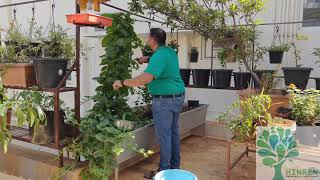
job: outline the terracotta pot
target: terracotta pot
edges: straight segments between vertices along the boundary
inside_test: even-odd
[[[36,85],[36,79],[35,72],[33,64],[27,63],[7,63],[5,64],[0,64],[0,68],[1,76],[3,83],[6,86],[25,87],[30,87]]]
[[[278,109],[282,107],[287,108],[289,107],[289,101],[290,95],[283,95],[281,91],[282,90],[272,90],[270,95],[272,103],[271,102],[271,106],[268,110],[268,114],[269,112],[272,116],[273,117],[278,116]],[[239,90],[238,93],[240,100],[245,100],[252,95],[258,93],[256,90],[250,88],[243,90]]]
[[[93,26],[104,27],[108,27],[112,26],[112,19],[107,17],[92,14],[86,13],[88,14],[76,14],[66,15],[67,19],[67,22],[72,24],[81,25]]]
[[[295,121],[287,119],[283,119],[283,122],[269,122],[269,126],[282,127],[285,129],[289,129],[292,131],[290,132],[295,132],[296,130],[296,126],[297,126]]]

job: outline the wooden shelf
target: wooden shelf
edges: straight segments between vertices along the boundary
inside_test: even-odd
[[[25,142],[30,143],[32,143],[32,138],[29,133],[29,129],[20,127],[13,126],[9,126],[9,130],[12,135],[13,139],[14,139]],[[60,143],[58,148],[53,142],[48,144],[39,144],[39,146],[42,146],[54,149],[57,149],[65,147],[72,142],[72,138],[68,137],[65,138],[60,140]]]

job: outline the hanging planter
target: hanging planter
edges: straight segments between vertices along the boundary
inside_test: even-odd
[[[216,88],[222,89],[225,88],[229,88],[230,86],[231,79],[232,75],[232,69],[216,69],[212,71],[213,75],[213,86]]]
[[[190,62],[198,62],[199,52],[197,47],[192,47],[191,49],[190,58]]]
[[[67,19],[67,22],[72,24],[79,25],[91,26],[104,27],[108,27],[112,26],[112,19],[107,17],[97,15],[88,13],[86,14],[74,14],[66,15]]]
[[[283,55],[284,52],[282,51],[268,51],[269,53],[269,57],[271,65],[272,64],[280,64],[282,63]]]
[[[208,87],[209,80],[210,76],[210,71],[212,70],[208,69],[194,69],[192,74],[193,76],[193,82],[194,86],[199,87]]]
[[[240,90],[243,89],[247,89],[249,86],[251,78],[251,74],[248,72],[233,72],[234,76],[234,78],[235,88]]]
[[[293,84],[299,89],[306,89],[311,71],[313,70],[313,68],[303,67],[283,67],[282,69],[284,74],[285,84],[287,86],[291,85],[289,84]]]
[[[181,77],[184,82],[185,86],[189,86],[190,78],[191,69],[180,69],[180,71]]]

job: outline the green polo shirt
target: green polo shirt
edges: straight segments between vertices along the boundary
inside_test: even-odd
[[[154,95],[167,95],[180,94],[185,92],[184,83],[181,77],[179,67],[178,56],[174,50],[166,46],[162,46],[157,49],[150,59],[147,68],[144,72],[152,75],[156,78],[152,82],[147,85],[151,94]]]

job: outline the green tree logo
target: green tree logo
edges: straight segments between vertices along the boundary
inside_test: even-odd
[[[257,139],[258,155],[262,157],[262,161],[263,165],[274,168],[275,172],[274,176],[272,180],[284,180],[281,170],[282,166],[286,160],[295,157],[299,157],[299,152],[296,148],[297,144],[296,144],[294,136],[290,129],[285,129],[282,127],[272,127],[268,129],[264,129]]]

